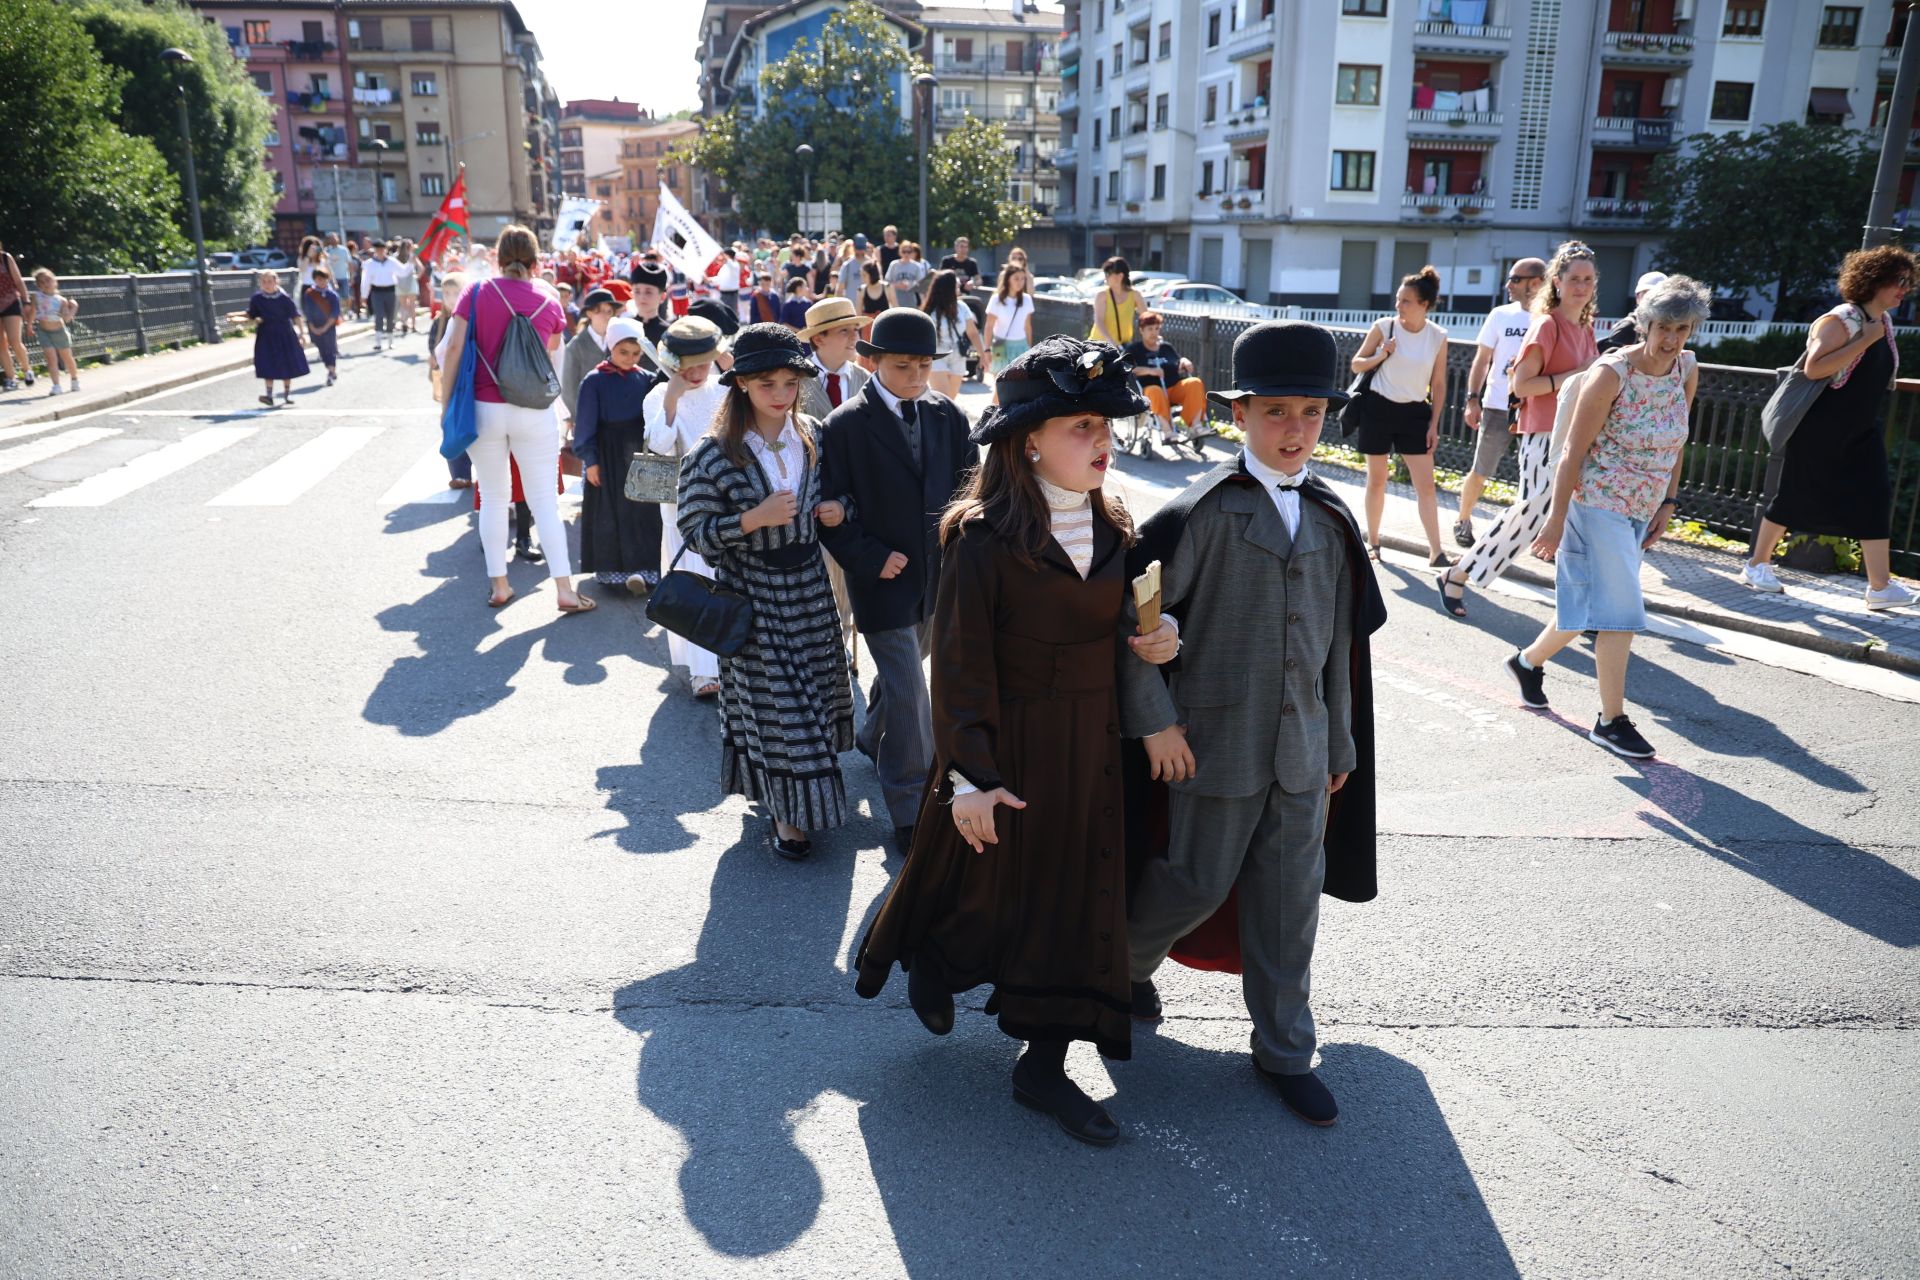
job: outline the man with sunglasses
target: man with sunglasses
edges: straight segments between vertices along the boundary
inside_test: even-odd
[[[1464,412],[1465,423],[1477,432],[1474,461],[1462,484],[1459,517],[1452,530],[1456,541],[1461,547],[1471,547],[1476,541],[1471,514],[1487,483],[1493,477],[1510,444],[1509,375],[1530,326],[1532,301],[1545,280],[1545,260],[1530,257],[1515,261],[1504,284],[1510,302],[1493,308],[1478,333],[1476,357],[1470,370]]]

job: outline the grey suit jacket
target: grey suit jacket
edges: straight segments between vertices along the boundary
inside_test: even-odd
[[[1299,534],[1291,538],[1271,498],[1259,488],[1224,484],[1206,496],[1194,510],[1171,561],[1162,563],[1163,609],[1179,621],[1183,647],[1170,679],[1124,648],[1119,659],[1122,727],[1128,737],[1144,737],[1182,722],[1197,766],[1193,778],[1170,784],[1174,790],[1211,797],[1242,797],[1262,792],[1276,781],[1289,794],[1325,787],[1328,775],[1354,769],[1349,658],[1353,590],[1342,532],[1333,516],[1303,500]]]
[[[810,379],[802,379],[799,407],[800,412],[823,422],[834,409],[829,400],[824,375]],[[871,377],[870,373],[850,359],[844,371],[844,385],[842,389],[842,403],[858,397]]]
[[[580,384],[607,356],[596,341],[587,323],[583,322],[579,331],[563,348],[560,379],[563,400],[568,418],[572,419],[576,412]]]

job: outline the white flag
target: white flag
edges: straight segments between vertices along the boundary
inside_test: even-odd
[[[688,279],[692,285],[705,281],[710,264],[725,252],[679,201],[668,187],[662,184],[659,190],[658,208],[651,241]]]

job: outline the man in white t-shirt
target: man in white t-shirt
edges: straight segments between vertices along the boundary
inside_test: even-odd
[[[1545,280],[1546,263],[1537,257],[1515,261],[1504,284],[1510,302],[1492,309],[1477,336],[1477,353],[1469,374],[1464,416],[1467,425],[1478,432],[1473,465],[1461,484],[1460,517],[1453,530],[1457,544],[1470,548],[1475,541],[1471,514],[1488,480],[1492,478],[1511,441],[1508,403],[1510,370],[1520,351],[1531,322],[1531,303]]]

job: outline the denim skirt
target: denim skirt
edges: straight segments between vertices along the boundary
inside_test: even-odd
[[[1646,619],[1640,572],[1644,553],[1641,546],[1649,522],[1573,501],[1570,505],[1564,533],[1556,558],[1556,628],[1565,631],[1637,631],[1645,628]]]

